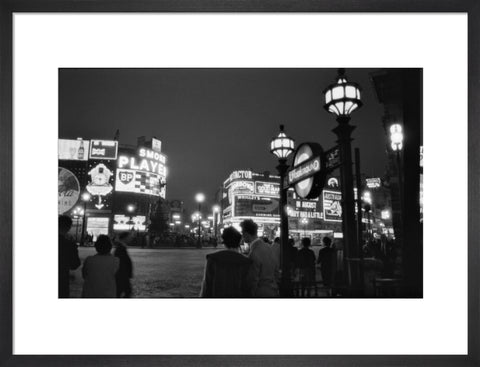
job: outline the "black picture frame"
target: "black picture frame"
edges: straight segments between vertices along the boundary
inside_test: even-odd
[[[300,1],[278,0],[259,1],[237,0],[233,1],[223,0],[214,1],[184,0],[147,1],[117,0],[106,1],[84,0],[14,0],[0,2],[0,32],[1,36],[0,55],[0,153],[3,161],[0,167],[0,360],[0,366],[202,366],[407,366],[480,366],[479,339],[480,320],[479,287],[480,254],[478,225],[480,219],[478,212],[480,188],[480,150],[479,105],[480,61],[479,57],[480,39],[480,2],[476,0],[391,0],[341,0],[310,0]],[[13,162],[12,139],[13,130],[12,111],[12,17],[14,12],[463,12],[468,13],[468,177],[469,182],[468,197],[468,267],[468,355],[289,355],[246,355],[156,355],[143,356],[125,355],[71,355],[25,356],[13,355],[12,258],[13,243],[12,196],[13,191],[12,172]],[[448,298],[448,288],[444,295]],[[452,241],[452,237],[445,240]]]

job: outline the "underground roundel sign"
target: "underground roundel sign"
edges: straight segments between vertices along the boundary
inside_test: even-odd
[[[289,186],[293,185],[297,194],[302,198],[312,199],[318,197],[323,189],[325,178],[325,164],[322,147],[316,143],[303,143],[296,150],[293,160],[293,167],[288,173],[288,182]]]

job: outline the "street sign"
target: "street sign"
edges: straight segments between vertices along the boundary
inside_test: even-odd
[[[322,147],[316,143],[303,143],[296,150],[293,161],[293,167],[287,174],[289,186],[294,186],[296,192],[299,197],[308,199],[317,198],[320,194],[323,188],[326,174],[324,156]]]
[[[341,165],[340,155],[340,151],[338,146],[335,146],[325,152],[325,165],[327,170],[333,170],[337,168]]]

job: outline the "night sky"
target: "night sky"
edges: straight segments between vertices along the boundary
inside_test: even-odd
[[[269,171],[276,174],[277,159],[269,152],[270,140],[279,133],[279,124],[284,124],[287,135],[295,139],[296,146],[303,142],[319,142],[325,150],[335,145],[335,135],[331,131],[336,125],[335,117],[324,110],[323,90],[335,81],[336,69],[61,69],[59,75],[59,138],[70,139],[76,138],[113,140],[116,129],[120,130],[120,144],[136,144],[137,136],[156,137],[162,141],[162,152],[167,155],[167,200],[179,199],[184,201],[188,209],[194,209],[194,196],[198,191],[206,194],[207,208],[212,204],[215,191],[233,170],[250,169],[257,172]],[[382,126],[383,107],[377,101],[369,75],[375,69],[346,69],[347,80],[359,83],[362,89],[363,107],[353,113],[351,123],[358,127],[353,133],[352,148],[360,147],[362,173],[372,176],[382,176],[385,170],[386,158],[385,147],[386,139]]]

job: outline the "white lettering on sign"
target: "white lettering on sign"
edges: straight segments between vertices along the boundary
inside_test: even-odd
[[[166,162],[166,158],[164,155],[152,150],[144,148],[140,148],[138,152],[138,155],[142,158],[146,158],[158,161],[159,162],[165,164]]]
[[[166,167],[162,163],[152,160],[145,158],[138,161],[136,157],[128,157],[123,155],[119,157],[117,162],[118,168],[125,168],[149,172],[156,173],[166,178]]]
[[[289,182],[292,183],[296,181],[309,175],[319,171],[320,169],[320,161],[318,157],[310,162],[304,165],[300,165],[298,168],[294,168],[290,171],[288,175],[289,179]]]
[[[252,179],[252,173],[251,171],[247,171],[243,170],[241,171],[234,171],[230,176],[230,180],[241,179]]]
[[[260,182],[255,182],[255,190],[256,194],[263,195],[265,195],[278,196],[280,191],[280,185],[276,183]]]
[[[233,193],[240,191],[240,192],[244,192],[246,191],[253,194],[254,192],[254,183],[251,181],[236,181],[231,184],[231,187],[230,187]]]

